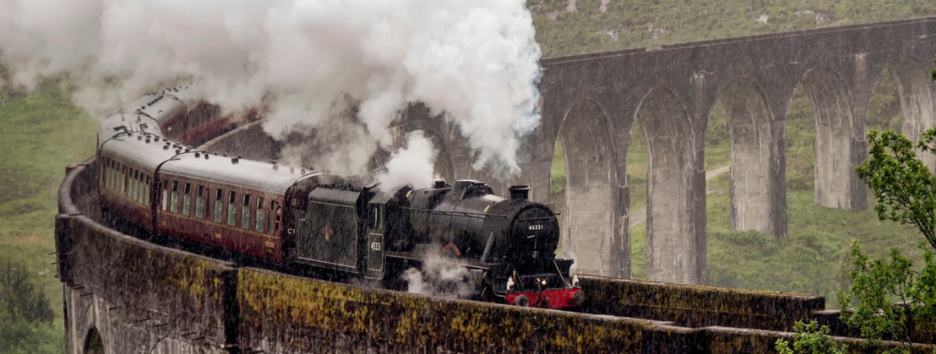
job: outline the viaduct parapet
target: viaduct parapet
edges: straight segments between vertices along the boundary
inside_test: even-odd
[[[837,320],[838,312],[824,310],[824,298],[809,295],[723,289],[700,286],[582,276],[582,287],[590,297],[581,313],[537,309],[417,295],[314,280],[251,268],[152,244],[104,227],[95,220],[91,204],[83,205],[94,194],[94,160],[71,168],[60,190],[59,214],[56,218],[57,273],[63,284],[67,354],[116,353],[202,354],[215,353],[514,353],[771,353],[778,338],[789,337],[795,320],[816,319],[832,326],[835,335],[852,335]],[[835,336],[836,342],[855,344],[860,340]],[[919,334],[919,341],[932,344],[932,334]],[[900,343],[885,343],[895,348]]]

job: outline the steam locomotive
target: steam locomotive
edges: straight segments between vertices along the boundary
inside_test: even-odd
[[[390,280],[392,284],[409,266],[424,266],[430,261],[469,270],[463,280],[471,285],[471,297],[514,305],[559,308],[580,307],[586,299],[575,278],[570,276],[572,261],[554,257],[560,235],[556,216],[547,206],[529,201],[527,186],[512,186],[510,198],[497,197],[489,185],[475,180],[459,180],[450,185],[440,180],[428,189],[402,188],[391,193],[382,193],[372,179],[298,168],[199,151],[166,136],[166,132],[178,137],[197,130],[201,136],[215,134],[230,127],[204,115],[204,110],[190,108],[171,89],[142,97],[117,113],[100,121],[97,150],[99,198],[103,214],[127,222],[163,238],[182,240],[285,266],[302,265],[371,280]]]

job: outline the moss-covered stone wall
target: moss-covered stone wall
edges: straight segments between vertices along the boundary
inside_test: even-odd
[[[288,276],[255,269],[240,269],[238,280],[238,302],[241,312],[241,344],[244,349],[278,352],[277,348],[293,348],[298,351],[314,352],[337,346],[351,350],[375,347],[392,352],[421,352],[438,348],[459,352],[518,352],[522,351],[584,353],[619,352],[637,352],[641,349],[642,332],[657,323],[652,321],[540,310],[422,296],[345,285]]]
[[[824,309],[824,298],[813,295],[709,287],[703,286],[589,276],[580,278],[580,283],[588,299],[583,312],[650,319],[673,322],[680,326],[693,327],[718,326],[786,331],[791,330],[795,321],[808,318],[811,312]]]
[[[142,321],[148,318],[154,323],[167,323],[167,330],[182,333],[196,332],[189,335],[225,344],[225,321],[228,311],[224,303],[231,300],[233,289],[228,289],[236,274],[231,265],[223,262],[153,245],[106,229],[84,216],[68,217],[66,222],[61,216],[59,223],[67,223],[69,231],[58,244],[70,246],[59,248],[63,265],[61,269],[63,279],[71,287],[104,299],[112,306],[120,308],[122,314],[132,321]]]
[[[93,295],[106,303],[129,322],[137,322],[142,326],[166,323],[159,329],[168,333],[188,333],[187,337],[198,338],[223,346],[230,333],[225,334],[226,322],[234,319],[228,313],[233,295],[236,271],[232,264],[172,249],[157,246],[106,228],[86,216],[73,214],[59,214],[56,221],[56,242],[60,279],[70,288],[84,294]],[[93,180],[93,170],[83,165],[74,168],[67,181],[75,181],[70,190],[60,191],[60,196],[79,190],[86,190]],[[67,212],[77,210],[76,204],[69,199],[60,199],[60,210]]]

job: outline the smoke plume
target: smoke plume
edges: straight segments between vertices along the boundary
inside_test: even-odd
[[[451,263],[434,253],[432,255],[424,257],[421,268],[410,268],[405,271],[402,278],[407,282],[407,292],[426,295],[454,295],[460,298],[470,298],[475,290],[475,285],[468,280],[469,271],[467,267]]]
[[[349,99],[358,103],[357,117],[364,137],[352,139],[355,144],[370,144],[388,148],[396,137],[390,127],[406,104],[418,101],[457,125],[479,155],[473,166],[479,168],[491,161],[517,172],[516,151],[519,137],[532,131],[538,124],[539,47],[535,42],[531,17],[523,0],[483,0],[459,1],[413,0],[378,1],[366,0],[150,0],[128,1],[106,0],[0,0],[0,60],[14,72],[9,79],[16,85],[33,88],[40,77],[67,71],[80,87],[73,100],[94,114],[104,114],[144,93],[183,81],[193,83],[193,91],[229,112],[263,104],[270,108],[264,130],[280,139],[298,124],[326,130],[330,122],[329,111],[335,101]]]
[[[406,146],[394,153],[386,164],[386,172],[379,174],[376,179],[380,182],[380,188],[385,192],[392,192],[403,186],[409,185],[416,189],[429,187],[439,177],[434,175],[432,162],[435,154],[432,143],[424,136],[422,130],[409,133]]]

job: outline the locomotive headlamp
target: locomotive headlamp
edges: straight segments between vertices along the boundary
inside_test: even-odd
[[[514,287],[515,283],[513,279],[513,277],[509,277],[507,281],[507,285],[506,286],[508,291],[512,291]]]
[[[544,286],[546,286],[547,282],[545,279],[541,281],[541,284]]]
[[[572,279],[572,286],[575,287],[579,287],[579,280],[576,274]]]

